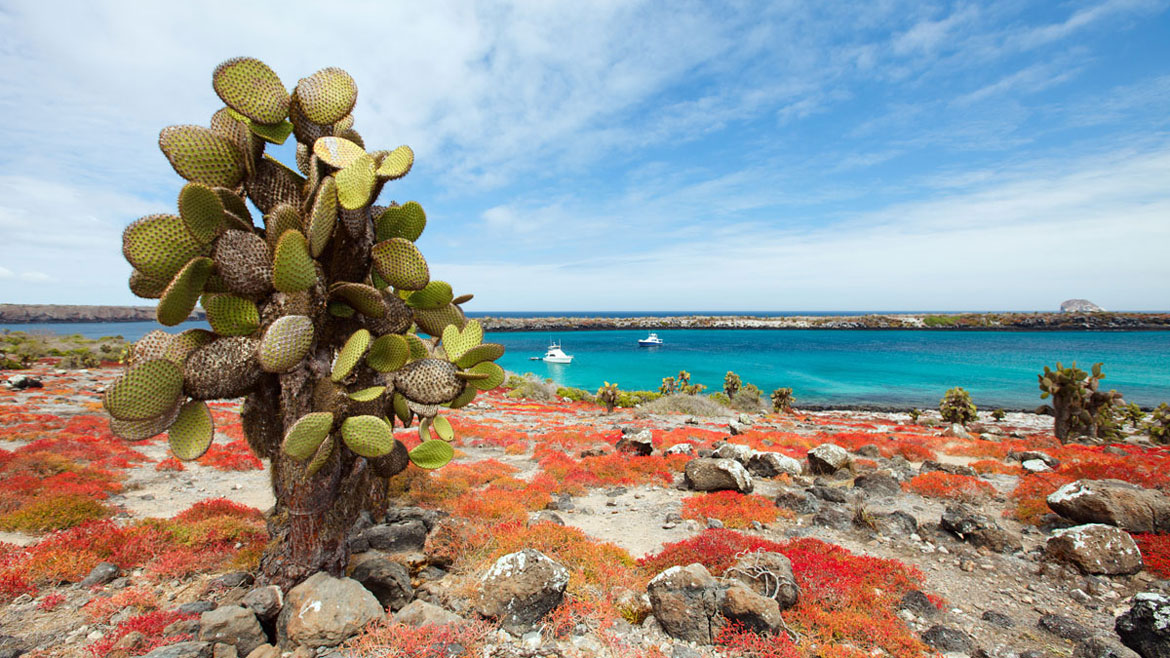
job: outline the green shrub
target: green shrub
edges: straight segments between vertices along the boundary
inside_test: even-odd
[[[940,413],[944,421],[964,425],[976,419],[977,408],[971,401],[969,394],[962,387],[956,387],[948,390],[940,402]]]
[[[571,387],[561,387],[556,390],[556,397],[563,399],[567,398],[573,401],[593,401],[593,395],[583,389]]]
[[[731,408],[731,400],[724,392],[716,392],[707,395],[706,397],[711,400],[725,407]]]
[[[908,413],[911,423],[918,423],[920,417],[922,412],[916,408],[912,408]]]
[[[676,413],[702,417],[725,417],[732,415],[727,406],[721,404],[707,396],[676,394],[668,396],[663,396],[642,405],[639,409],[640,414],[653,414]]]
[[[1006,416],[1006,411],[1001,408],[996,408],[991,414],[994,420],[999,421],[1003,421]]]
[[[957,324],[958,320],[955,316],[929,315],[923,318],[923,323],[928,327],[951,327]]]

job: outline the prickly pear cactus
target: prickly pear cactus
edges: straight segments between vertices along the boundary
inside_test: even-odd
[[[620,392],[617,383],[604,382],[604,385],[598,389],[596,396],[597,400],[605,406],[608,412],[612,412],[620,398]]]
[[[1119,438],[1121,434],[1119,423],[1115,417],[1115,411],[1124,405],[1121,394],[1115,391],[1099,392],[1099,382],[1106,376],[1101,372],[1102,363],[1095,363],[1088,373],[1076,367],[1076,362],[1067,368],[1058,362],[1054,370],[1045,366],[1043,373],[1038,375],[1042,399],[1052,398],[1052,404],[1041,407],[1040,411],[1054,416],[1054,435],[1063,442],[1079,436],[1094,438]]]
[[[1143,425],[1146,432],[1154,443],[1161,444],[1166,444],[1170,443],[1170,407],[1167,403],[1163,402],[1151,412],[1149,421]]]
[[[948,390],[940,402],[940,414],[943,420],[950,423],[956,423],[964,425],[977,419],[977,408],[972,402],[968,393],[961,387],[956,387]]]
[[[723,390],[729,399],[733,399],[742,386],[742,380],[737,374],[732,371],[728,371],[725,376],[723,384]]]
[[[187,181],[178,197],[176,213],[149,214],[126,227],[122,251],[133,268],[129,287],[138,296],[158,300],[157,318],[162,325],[176,326],[201,304],[212,330],[193,329],[174,334],[154,331],[134,346],[124,374],[107,390],[104,400],[115,434],[136,441],[168,431],[171,448],[179,459],[197,459],[212,443],[215,433],[207,400],[244,397],[244,433],[257,456],[271,459],[278,511],[293,527],[294,581],[319,567],[336,572],[343,567],[344,532],[376,481],[403,471],[409,461],[427,470],[441,467],[452,458],[453,426],[440,412],[468,404],[478,392],[499,386],[505,374],[496,363],[504,347],[486,342],[479,322],[466,319],[462,307],[472,296],[456,297],[450,284],[434,279],[416,243],[428,223],[419,203],[376,205],[386,185],[410,172],[414,156],[409,146],[369,151],[354,125],[356,82],[342,69],[326,68],[299,80],[290,92],[274,71],[257,59],[240,57],[221,63],[212,74],[212,87],[224,104],[205,126],[171,126],[160,131],[159,146],[175,171]],[[291,136],[296,140],[296,162],[291,167],[264,153],[268,144],[283,144]],[[394,424],[409,426],[417,421],[422,443],[409,452],[393,435]]]
[[[795,399],[793,393],[793,389],[789,387],[782,387],[774,390],[770,395],[773,411],[778,413],[791,411],[792,405]]]

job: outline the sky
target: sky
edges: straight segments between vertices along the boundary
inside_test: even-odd
[[[1161,0],[768,2],[345,2],[323,11],[320,2],[0,2],[0,303],[152,304],[129,294],[120,237],[125,226],[146,213],[173,212],[182,181],[157,148],[158,130],[171,124],[205,123],[222,104],[211,88],[211,71],[224,59],[245,54],[269,63],[288,87],[326,65],[346,68],[360,86],[355,126],[371,149],[410,144],[416,155],[412,173],[384,189],[380,202],[417,200],[427,211],[428,227],[418,242],[436,277],[476,296],[468,311],[612,311],[1055,310],[1065,298],[1085,298],[1115,310],[1170,310],[1170,4]]]

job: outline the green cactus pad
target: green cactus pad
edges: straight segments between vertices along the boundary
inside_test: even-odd
[[[120,420],[144,420],[154,418],[168,412],[182,394],[182,372],[176,364],[163,358],[139,363],[132,366],[106,390],[103,399],[104,407],[111,416]]]
[[[409,426],[413,414],[410,410],[406,400],[401,394],[396,393],[392,396],[391,403],[391,407],[394,414],[404,426]]]
[[[329,301],[327,307],[327,312],[335,317],[346,318],[352,318],[357,312],[354,308],[343,302],[337,301]]]
[[[298,209],[290,204],[281,204],[268,213],[264,215],[265,231],[265,238],[271,253],[275,254],[279,239],[287,230],[294,230],[301,231],[303,223]]]
[[[401,206],[391,206],[386,208],[376,220],[376,240],[381,241],[393,238],[401,238],[415,243],[426,227],[426,215],[421,205],[413,200]]]
[[[435,416],[430,423],[430,428],[433,429],[440,439],[449,442],[454,439],[454,430],[449,420],[444,416]]]
[[[387,312],[387,305],[381,292],[372,286],[356,283],[342,283],[334,286],[331,295],[346,300],[348,304],[364,315],[374,318],[380,318],[385,316]]]
[[[379,162],[377,173],[378,179],[393,180],[401,178],[409,172],[414,162],[414,154],[410,146],[402,145],[383,157]]]
[[[488,391],[496,388],[503,384],[505,379],[505,372],[500,366],[492,362],[482,362],[468,369],[469,372],[476,373],[485,373],[489,375],[489,378],[469,382],[469,384],[479,390]]]
[[[276,289],[283,292],[297,292],[309,289],[316,282],[317,276],[316,268],[308,250],[307,240],[301,232],[296,230],[286,230],[279,239],[274,257],[273,274],[273,284]]]
[[[261,297],[271,290],[273,276],[270,252],[264,239],[252,231],[229,230],[224,232],[216,242],[212,257],[216,265],[216,270],[227,291],[250,297]]]
[[[385,386],[373,386],[350,393],[348,397],[352,400],[359,402],[369,402],[375,400],[383,395],[388,388]]]
[[[451,303],[458,306],[466,303],[470,301],[474,298],[474,294],[464,294],[454,298]]]
[[[352,129],[355,123],[355,119],[352,113],[347,115],[340,120],[334,123],[333,126],[334,134],[340,135],[344,132]]]
[[[505,349],[503,345],[494,343],[484,343],[468,350],[462,355],[453,361],[459,368],[469,368],[485,361],[494,361],[503,356]]]
[[[313,258],[317,258],[323,253],[333,234],[336,225],[338,212],[337,186],[334,177],[326,177],[317,188],[317,192],[311,212],[308,227],[308,237],[310,254]]]
[[[309,145],[314,144],[316,140],[323,136],[334,134],[332,126],[315,123],[306,117],[294,92],[290,105],[289,118],[294,128],[294,133],[298,142]]]
[[[322,162],[337,169],[342,169],[357,161],[367,154],[365,149],[350,140],[334,136],[326,136],[318,139],[313,145],[313,152]]]
[[[376,416],[368,415],[360,415],[347,418],[343,421],[341,428],[342,439],[350,450],[363,457],[372,458],[387,454],[393,448],[394,440],[392,428],[385,420]]]
[[[301,193],[305,180],[300,174],[267,154],[257,162],[255,175],[248,178],[246,187],[249,197],[262,213],[268,213],[283,202],[299,208],[301,201]]]
[[[314,325],[309,317],[301,315],[291,315],[278,318],[266,330],[259,346],[258,359],[260,365],[266,372],[277,373],[287,372],[299,364],[309,352],[315,335]]]
[[[225,107],[212,114],[209,126],[211,131],[228,139],[240,153],[243,159],[243,165],[245,176],[253,172],[256,156],[263,151],[263,144],[251,132],[248,127],[249,120],[230,108]]]
[[[395,389],[410,401],[431,405],[437,405],[447,403],[456,398],[464,389],[464,382],[456,376],[457,368],[449,362],[433,358],[424,358],[407,364],[396,372],[393,379]]]
[[[187,183],[180,192],[178,202],[179,212],[187,230],[200,243],[210,243],[223,227],[225,210],[222,201],[213,188],[199,183]]]
[[[144,217],[130,224],[123,232],[123,254],[128,262],[143,275],[152,279],[169,282],[190,260],[203,252],[204,246],[188,231],[182,218],[175,215],[157,214]]]
[[[452,324],[445,327],[442,334],[442,343],[449,360],[453,362],[473,348],[481,344],[484,334],[482,327],[478,320],[473,319],[466,322],[462,330]]]
[[[157,279],[154,279],[143,274],[136,269],[131,272],[129,280],[129,287],[132,293],[139,297],[149,299],[159,299],[166,288],[169,282]]]
[[[402,336],[407,340],[407,344],[410,351],[410,360],[416,360],[428,357],[429,351],[424,341],[417,335],[412,333]]]
[[[234,398],[244,396],[252,390],[263,374],[256,357],[258,349],[258,339],[242,336],[221,337],[192,351],[187,357],[183,371],[183,390],[190,397],[201,400]]]
[[[432,280],[421,290],[412,292],[405,302],[413,308],[431,310],[443,307],[451,303],[453,296],[451,285],[444,281]]]
[[[421,468],[429,470],[437,469],[449,463],[454,458],[454,450],[450,444],[441,440],[428,440],[417,446],[408,453],[412,463]]]
[[[321,443],[318,449],[309,462],[306,467],[306,475],[310,476],[314,475],[323,468],[333,454],[335,450],[336,441],[333,437],[329,437]]]
[[[489,379],[490,375],[485,372],[473,372],[469,370],[462,370],[456,373],[457,377],[465,381],[470,382]]]
[[[364,329],[359,329],[353,333],[343,346],[336,356],[333,366],[331,376],[331,381],[338,382],[349,375],[365,354],[371,342],[371,335],[369,331]]]
[[[334,67],[330,67],[318,71],[309,77],[299,80],[294,92],[298,106],[306,118],[315,123],[329,126],[342,120],[350,113],[356,103],[357,95],[357,87],[352,77],[344,70]]]
[[[202,297],[202,305],[205,309],[208,322],[216,333],[222,336],[246,336],[256,332],[260,323],[259,313],[255,303],[249,300],[229,294],[207,294]]]
[[[450,409],[459,409],[471,403],[479,390],[472,386],[467,386],[459,396],[448,405]]]
[[[183,406],[177,401],[169,411],[159,416],[145,420],[127,421],[111,418],[109,423],[111,432],[116,436],[129,441],[140,441],[156,436],[166,431],[174,422]]]
[[[181,125],[164,128],[160,133],[159,146],[177,173],[188,181],[204,183],[213,187],[235,188],[240,182],[245,174],[243,153],[231,139],[208,128],[194,125]]]
[[[213,89],[226,105],[255,122],[262,124],[275,124],[284,120],[288,113],[289,95],[276,73],[260,60],[246,57],[237,57],[224,61],[213,72]]]
[[[280,122],[275,124],[263,124],[251,121],[248,125],[252,133],[265,141],[277,145],[282,145],[293,131],[293,124],[285,119]]]
[[[251,214],[244,199],[232,190],[226,188],[218,187],[213,188],[220,200],[226,213],[235,216],[235,220],[245,225],[245,229],[251,229],[253,224]]]
[[[394,371],[404,366],[410,357],[410,349],[406,339],[402,335],[388,334],[379,337],[372,342],[366,359],[368,364],[376,371],[384,373]]]
[[[166,326],[175,326],[186,320],[195,306],[214,267],[212,259],[204,257],[190,259],[191,260],[174,278],[163,293],[156,310],[156,316],[159,322]]]
[[[180,367],[184,367],[188,356],[197,349],[212,342],[216,337],[215,333],[202,329],[190,329],[179,333],[171,338],[162,357],[173,362]]]
[[[210,409],[204,401],[194,400],[184,404],[175,421],[170,427],[168,432],[169,444],[173,454],[180,460],[188,461],[197,459],[206,453],[214,438],[214,425]]]
[[[342,208],[349,210],[354,210],[364,207],[370,202],[377,180],[375,174],[375,165],[373,157],[364,153],[359,158],[336,173],[336,177],[338,199]]]
[[[431,336],[441,336],[446,327],[453,326],[461,329],[464,324],[464,317],[457,307],[450,304],[439,309],[425,310],[419,309],[414,312],[415,321],[423,332]]]
[[[315,454],[322,443],[329,435],[334,419],[334,414],[329,412],[314,412],[305,415],[298,419],[285,435],[282,444],[283,451],[291,457],[299,461],[307,460]]]
[[[393,238],[376,243],[372,249],[371,254],[374,266],[379,274],[391,285],[398,289],[415,291],[424,289],[429,281],[429,269],[423,256],[413,243],[402,238]]]
[[[133,343],[131,347],[127,365],[153,360],[165,358],[166,350],[172,339],[172,335],[160,330],[152,330]]]
[[[365,142],[361,135],[355,130],[351,128],[349,129],[339,130],[336,123],[334,129],[334,134],[339,137],[346,139],[365,149]]]

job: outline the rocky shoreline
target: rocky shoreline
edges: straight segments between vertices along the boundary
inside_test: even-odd
[[[697,315],[625,317],[478,317],[487,331],[667,330],[682,329],[758,329],[781,330],[812,329],[867,330],[979,330],[1002,331],[1053,330],[1170,330],[1170,313],[1070,312],[1028,313],[1006,313],[918,314],[876,314],[849,316],[787,316],[779,317],[728,315]],[[25,305],[17,304],[0,304],[0,324],[94,322],[141,322],[155,320],[155,308],[146,306]],[[195,309],[191,320],[199,320],[204,317],[202,309]]]

